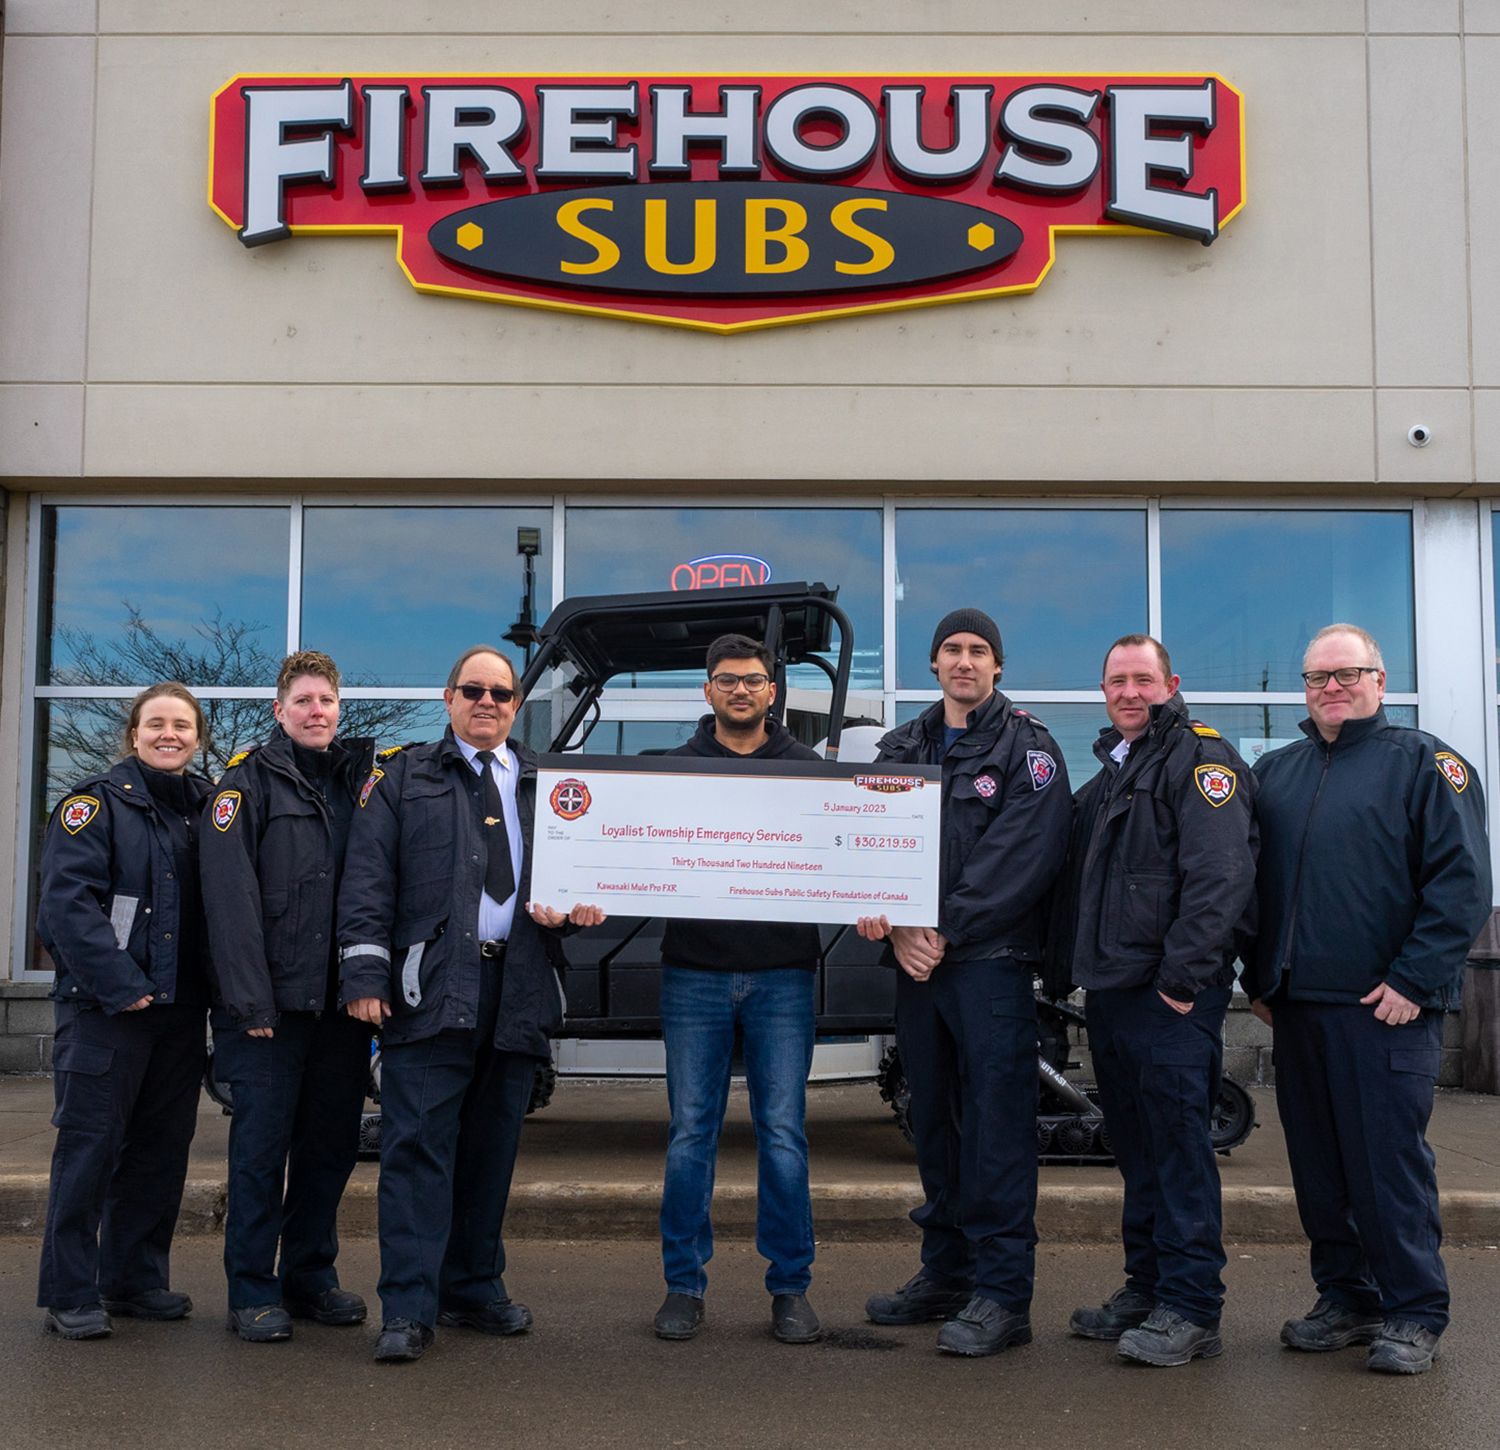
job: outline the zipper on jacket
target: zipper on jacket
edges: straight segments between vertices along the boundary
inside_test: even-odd
[[[1294,881],[1291,905],[1288,915],[1283,947],[1278,964],[1277,982],[1272,990],[1279,986],[1282,975],[1290,977],[1290,961],[1300,904],[1300,889],[1307,842],[1312,821],[1331,766],[1332,746],[1325,743],[1323,747],[1324,758],[1319,780],[1304,827]]]

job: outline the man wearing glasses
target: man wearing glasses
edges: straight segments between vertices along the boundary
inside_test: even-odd
[[[520,703],[514,666],[499,650],[480,645],[463,653],[449,674],[444,697],[451,725],[440,741],[385,754],[359,793],[339,903],[342,1002],[351,1016],[382,1029],[382,1159],[378,1198],[383,1326],[373,1357],[385,1363],[416,1360],[433,1341],[435,1325],[466,1327],[487,1335],[512,1335],[530,1328],[532,1315],[506,1293],[501,1229],[520,1134],[539,1062],[550,1056],[549,1036],[562,1022],[562,998],[541,927],[560,928],[566,918],[548,909],[526,914],[535,790],[535,756],[508,740]],[[581,926],[603,920],[597,907],[577,907],[570,918]]]
[[[710,1207],[718,1142],[727,1103],[736,1030],[742,1034],[746,1079],[758,1152],[757,1247],[770,1264],[764,1281],[772,1299],[772,1331],[783,1343],[806,1344],[820,1338],[820,1324],[806,1297],[814,1251],[805,1118],[805,1088],[814,1046],[814,984],[821,939],[816,925],[801,923],[669,920],[662,943],[661,1013],[671,1117],[661,1217],[663,1264],[668,1293],[653,1322],[658,1338],[691,1340],[704,1321],[705,1267],[713,1253]],[[732,770],[753,762],[820,759],[768,714],[776,696],[770,653],[760,642],[732,633],[709,646],[704,694],[712,712],[702,717],[693,739],[670,754],[721,760]]]
[[[1385,1373],[1422,1374],[1436,1359],[1449,1308],[1433,1156],[1425,1140],[1440,1056],[1442,1009],[1458,1001],[1468,950],[1491,911],[1491,876],[1481,787],[1471,766],[1430,733],[1390,725],[1382,707],[1386,676],[1379,646],[1354,625],[1336,623],[1315,635],[1304,656],[1308,739],[1265,756],[1255,768],[1262,845],[1258,869],[1259,938],[1243,980],[1255,1012],[1274,1027],[1278,1106],[1319,1298],[1307,1317],[1287,1321],[1280,1338],[1288,1348],[1316,1352],[1370,1344],[1368,1368]]]

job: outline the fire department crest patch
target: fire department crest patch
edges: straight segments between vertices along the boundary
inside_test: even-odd
[[[1438,767],[1457,793],[1462,793],[1468,782],[1468,774],[1464,763],[1450,752],[1437,752],[1435,758]]]
[[[242,798],[240,791],[224,791],[215,799],[212,810],[213,823],[218,830],[227,831],[237,814]]]
[[[591,795],[584,781],[569,777],[557,783],[549,797],[551,807],[556,815],[565,820],[571,821],[582,817],[591,806]]]
[[[1050,783],[1056,774],[1057,765],[1049,753],[1038,751],[1027,751],[1027,764],[1035,790],[1040,791]]]
[[[1237,782],[1235,773],[1226,767],[1215,765],[1199,765],[1195,771],[1195,781],[1202,795],[1216,808],[1228,801],[1235,793]]]
[[[990,799],[996,794],[997,788],[995,780],[987,775],[976,777],[974,786],[977,793],[986,799]]]
[[[359,797],[359,804],[361,808],[365,806],[375,787],[385,774],[383,770],[376,768],[372,772],[362,788]]]
[[[70,834],[76,834],[93,819],[101,805],[97,798],[87,795],[73,796],[65,801],[60,810],[60,819],[65,830]]]

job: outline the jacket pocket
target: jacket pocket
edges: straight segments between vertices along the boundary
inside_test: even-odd
[[[396,955],[394,965],[397,972],[403,1001],[412,1009],[419,1007],[431,987],[437,964],[435,960],[428,960],[429,950],[443,934],[446,924],[446,916],[431,916],[422,918],[415,918],[399,923],[392,940]]]
[[[1175,916],[1177,885],[1175,876],[1158,873],[1125,873],[1122,884],[1119,925],[1119,941],[1124,945],[1160,948]]]
[[[130,937],[136,921],[140,906],[140,897],[122,894],[116,894],[111,900],[110,921],[115,937],[117,948],[122,951],[127,950]]]

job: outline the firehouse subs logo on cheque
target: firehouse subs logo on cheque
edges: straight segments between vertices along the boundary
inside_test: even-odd
[[[1463,762],[1450,752],[1437,752],[1435,758],[1437,765],[1457,793],[1462,793],[1468,782],[1468,774]]]
[[[925,783],[922,777],[875,775],[861,775],[854,776],[853,782],[856,787],[883,793],[902,793],[922,788]]]
[[[1201,765],[1195,768],[1195,781],[1202,795],[1216,808],[1228,801],[1235,793],[1237,782],[1235,772],[1225,767],[1214,765]]]
[[[1209,244],[1245,203],[1241,92],[1217,74],[667,75],[359,74],[236,75],[211,99],[209,204],[249,247],[303,233],[394,234],[399,265],[419,291],[727,332],[1033,290],[1053,266],[1058,233],[1164,233]]]
[[[591,795],[585,783],[575,778],[561,780],[553,789],[549,798],[551,808],[560,818],[570,821],[580,818],[587,812],[591,804]]]
[[[65,830],[70,834],[76,834],[93,819],[101,805],[97,798],[87,795],[73,796],[64,803],[60,810],[60,819]]]

